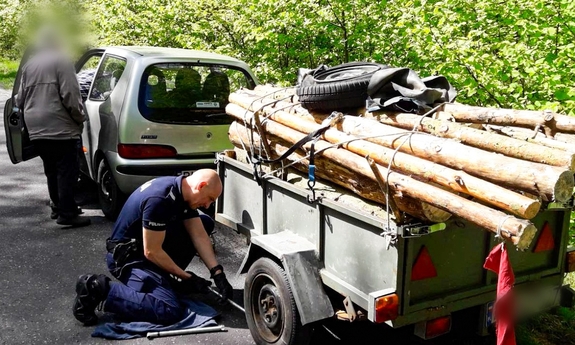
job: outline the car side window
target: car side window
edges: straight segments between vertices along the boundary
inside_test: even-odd
[[[77,77],[80,88],[82,99],[85,102],[88,97],[90,87],[92,83],[99,63],[102,56],[100,54],[92,56],[85,62],[77,73]]]
[[[124,71],[126,64],[126,60],[115,56],[107,55],[102,62],[94,80],[92,89],[90,95],[90,100],[102,101],[107,99],[121,77]]]

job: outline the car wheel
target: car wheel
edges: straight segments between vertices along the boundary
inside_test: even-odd
[[[291,287],[287,276],[283,268],[269,258],[260,258],[250,267],[245,280],[244,304],[246,308],[246,320],[255,343],[259,345],[279,344],[292,345],[301,345],[309,343],[310,328],[301,324]]]
[[[318,110],[329,111],[363,107],[367,99],[367,89],[372,75],[376,72],[388,67],[379,63],[356,62],[344,64],[321,70],[317,70],[311,74],[304,77],[301,85],[297,87],[296,92],[299,101],[304,108],[311,110]]]
[[[125,201],[125,196],[119,189],[107,162],[103,159],[99,164],[98,173],[98,195],[101,208],[104,214],[108,219],[112,220],[116,219]]]

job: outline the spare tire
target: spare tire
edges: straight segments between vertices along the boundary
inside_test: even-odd
[[[367,88],[372,75],[379,70],[389,67],[382,64],[363,62],[351,62],[325,69],[318,69],[304,77],[301,84],[296,88],[296,93],[302,106],[307,109],[329,111],[356,108],[364,106],[367,98]]]

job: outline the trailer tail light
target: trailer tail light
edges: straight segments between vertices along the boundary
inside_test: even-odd
[[[575,271],[575,247],[570,247],[567,249],[566,258],[566,273],[573,272]]]
[[[425,340],[431,339],[447,333],[451,330],[451,315],[448,315],[431,320],[420,322],[415,325],[414,332],[415,335]]]
[[[135,144],[118,144],[118,153],[122,158],[135,159],[158,158],[165,158],[174,157],[178,154],[174,147],[166,145]]]
[[[411,281],[421,280],[436,277],[437,273],[428,250],[424,245],[420,250],[415,260],[412,268],[411,277]]]
[[[399,305],[399,297],[395,294],[390,294],[377,298],[375,301],[375,315],[374,322],[379,323],[396,319],[398,315]]]
[[[551,227],[548,222],[545,222],[540,235],[533,251],[535,253],[552,250],[555,248],[555,243],[552,231],[551,232]]]

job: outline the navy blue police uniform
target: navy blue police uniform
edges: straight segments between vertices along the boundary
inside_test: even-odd
[[[110,271],[122,284],[111,284],[109,293],[104,306],[104,310],[114,313],[122,319],[167,324],[177,322],[183,317],[184,309],[172,287],[173,278],[165,271],[144,257],[143,252],[143,227],[152,231],[165,231],[165,238],[162,246],[167,255],[184,271],[197,252],[184,225],[186,219],[200,217],[206,231],[210,235],[214,228],[214,222],[210,217],[190,208],[183,198],[181,190],[183,176],[178,177],[161,177],[145,183],[128,198],[115,224],[113,232],[107,243],[108,251],[107,264]],[[118,250],[114,253],[117,243],[119,248],[129,243],[131,250],[127,252]]]

